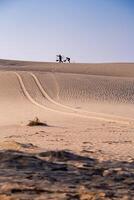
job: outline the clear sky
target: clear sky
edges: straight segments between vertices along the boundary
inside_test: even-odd
[[[35,60],[42,61],[55,61],[55,55],[60,53],[66,56],[70,56],[74,62],[134,62],[134,0],[0,0],[0,58],[3,59]]]

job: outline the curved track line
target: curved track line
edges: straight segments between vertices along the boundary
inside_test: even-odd
[[[20,75],[16,72],[13,73],[15,73],[17,77],[21,87],[23,91],[23,92],[29,101],[33,104],[37,106],[46,110],[47,110],[60,113],[70,115],[74,115],[74,116],[86,118],[93,119],[93,117],[91,117],[83,115],[72,113],[63,112],[61,111],[52,109],[44,106],[45,105],[40,104],[33,99],[30,95],[26,88]],[[98,118],[94,117],[94,119],[95,119],[106,121],[110,121],[105,119],[101,118]],[[111,121],[113,120],[109,120]]]
[[[67,109],[71,110],[75,112],[79,112],[78,111],[77,109],[74,109],[70,107],[59,103],[52,99],[47,93],[42,86],[39,80],[35,75],[36,74],[34,74],[30,72],[31,75],[35,81],[38,87],[43,95],[44,96],[48,99],[47,100],[54,104]]]
[[[70,113],[59,111],[52,109],[51,109],[40,104],[33,99],[30,95],[26,88],[20,75],[16,72],[13,73],[15,73],[17,77],[23,92],[29,101],[33,104],[37,106],[46,110],[47,110],[60,113],[63,114],[69,115],[73,115],[79,117],[91,119],[94,119],[104,121],[121,123],[121,122],[112,120],[109,120],[104,118],[92,117],[84,115],[82,115],[74,113]],[[124,122],[122,122],[122,123],[124,124]]]
[[[83,116],[89,118],[97,119],[102,120],[100,119],[107,121],[111,121],[121,123],[129,123],[125,121],[127,120],[128,121],[133,121],[133,119],[129,118],[122,118],[119,116],[115,117],[117,116],[115,116],[104,114],[92,112],[90,112],[82,110],[81,111],[87,113],[87,114],[102,115],[102,117],[100,116],[101,117],[91,116],[91,117],[87,115],[84,115],[84,113],[82,114],[77,113],[79,112],[81,112],[76,109],[62,104],[61,104],[52,99],[47,93],[42,86],[39,80],[36,76],[36,75],[30,72],[29,72],[35,81],[39,89],[43,95],[44,96],[48,99],[47,100],[54,104],[67,109],[76,112],[74,113],[67,113],[70,114],[81,116]],[[117,119],[118,120],[113,120],[114,117],[118,118],[117,117],[121,118],[119,120]],[[103,117],[110,117],[113,119],[107,119]]]
[[[54,111],[51,109],[47,108],[44,106],[35,101],[30,95],[26,88],[20,75],[16,72],[13,73],[15,73],[17,77],[21,87],[24,94],[31,103],[46,110]]]

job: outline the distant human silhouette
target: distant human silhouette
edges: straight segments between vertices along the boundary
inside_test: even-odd
[[[60,63],[67,62],[70,63],[71,60],[70,57],[67,57],[64,59],[64,56],[61,55],[60,53],[59,55],[56,55],[56,61]],[[63,59],[64,59],[64,60]]]
[[[63,57],[60,53],[58,56],[57,54],[57,58],[56,61],[60,63],[63,63]]]

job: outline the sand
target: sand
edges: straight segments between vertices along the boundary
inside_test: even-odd
[[[134,64],[125,63],[111,64],[63,64],[0,60],[0,130],[1,168],[0,191],[0,199],[8,198],[19,199],[87,199],[97,198],[104,199],[117,199],[128,198],[132,199],[133,195],[132,181],[130,177],[134,177],[134,171],[132,170],[134,166],[134,70]],[[42,122],[46,122],[49,126],[41,126],[31,127],[27,126],[28,122],[36,117]],[[94,166],[98,167],[102,172],[94,177],[89,171],[96,170]],[[38,155],[42,152],[51,152],[42,158]],[[59,167],[59,176],[51,171],[56,171],[55,167]],[[27,173],[34,174],[32,178],[25,178]],[[67,170],[69,174],[73,172],[73,176],[67,180]],[[57,181],[52,181],[50,176],[51,172]],[[97,180],[102,187],[97,190]],[[61,172],[66,178],[61,181]],[[43,178],[43,173],[50,178]],[[113,180],[108,174],[112,172]],[[121,174],[120,180],[115,181],[119,176]],[[84,178],[91,176],[89,181]],[[40,186],[37,188],[36,180]],[[79,175],[79,181],[75,174]],[[112,190],[112,184],[116,186]],[[61,163],[68,166],[61,166]],[[78,166],[74,170],[73,166]],[[62,186],[60,191],[57,189]],[[60,161],[60,155],[63,155]],[[53,186],[50,190],[51,183]],[[26,163],[26,167],[22,165]],[[84,167],[84,171],[80,171]],[[109,192],[113,191],[113,195]],[[17,161],[20,157],[22,159]],[[45,187],[47,191],[43,189]]]

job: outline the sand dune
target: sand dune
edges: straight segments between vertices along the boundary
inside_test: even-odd
[[[108,76],[127,77],[133,77],[134,75],[134,63],[112,63],[92,64],[86,64],[72,63],[68,65],[69,64],[62,64],[43,62],[32,62],[24,61],[4,60],[0,60],[0,69],[6,70],[31,71],[37,71],[54,72],[58,72],[78,74],[100,75],[104,76]]]
[[[107,131],[114,130],[116,125],[116,131],[119,132],[119,136],[122,129],[126,126],[129,126],[123,131],[125,132],[133,129],[134,117],[134,111],[133,107],[134,101],[134,78],[132,77],[134,64],[100,64],[93,65],[89,64],[64,64],[42,63],[23,62],[15,61],[6,61],[2,60],[0,63],[0,108],[1,113],[0,116],[0,122],[1,130],[6,130],[1,127],[6,127],[7,138],[12,132],[8,126],[17,127],[25,125],[30,120],[37,116],[41,121],[47,121],[50,125],[58,127],[69,128],[71,133],[71,138],[74,137],[72,131],[74,127],[79,132],[81,128],[87,128],[91,126],[90,130],[94,130],[95,140],[99,141],[99,137],[95,134],[104,129],[102,127],[104,123],[106,129],[102,133],[102,140]],[[35,143],[40,146],[44,144],[40,139],[38,140],[34,139]],[[74,150],[82,148],[75,145],[68,147]],[[46,143],[47,149],[56,144]],[[5,138],[5,132],[1,132],[1,140]],[[61,150],[63,145],[62,143],[55,147]],[[119,156],[124,151],[120,145],[119,152]],[[91,132],[89,131],[88,139],[92,136]],[[127,141],[126,136],[128,139],[128,132],[123,141]],[[16,128],[17,135],[20,128]],[[126,155],[130,154],[128,150],[126,150]],[[132,140],[131,131],[130,132],[130,137]],[[22,137],[21,142],[25,142]],[[110,152],[114,152],[114,150],[110,149]],[[130,144],[128,149],[132,148]],[[104,72],[104,67],[107,70]],[[123,73],[127,71],[126,75]]]
[[[1,89],[0,87],[1,95],[0,100],[3,102],[16,102],[16,104],[27,105],[32,103],[36,106],[49,111],[53,111],[66,114],[71,114],[91,118],[101,118],[107,120],[120,119],[124,119],[133,120],[134,112],[132,108],[134,101],[134,80],[132,76],[134,71],[134,64],[68,64],[40,63],[25,62],[13,61],[7,61],[1,60],[0,63]],[[13,87],[9,87],[10,84]]]
[[[0,162],[1,175],[0,184],[0,199],[18,199],[22,198],[27,199],[59,199],[112,199],[123,199],[125,194],[126,199],[133,198],[133,187],[134,145],[134,64],[63,64],[0,60]],[[27,126],[29,120],[33,120],[36,116],[48,126]]]
[[[87,104],[90,109],[89,103],[103,104],[108,103],[112,105],[113,104],[133,104],[134,102],[134,82],[133,78],[122,78],[102,76],[90,75],[67,74],[59,73],[52,73],[46,74],[41,73],[43,74],[37,74],[37,75],[41,81],[43,86],[47,91],[51,97],[61,102],[70,104],[70,106],[73,102],[77,106],[79,106],[82,104]]]

